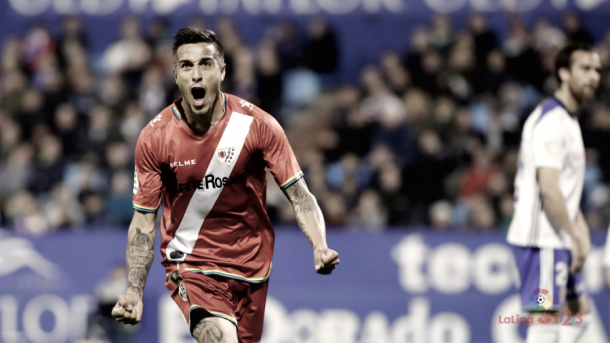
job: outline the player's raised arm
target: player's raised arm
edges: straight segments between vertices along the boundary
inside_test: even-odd
[[[284,189],[284,193],[292,204],[297,222],[300,228],[309,240],[314,250],[314,263],[317,274],[330,274],[339,262],[338,253],[327,246],[326,239],[325,225],[322,213],[316,200],[309,190],[303,178]]]
[[[155,225],[156,219],[156,212],[142,212],[135,209],[133,218],[129,228],[126,254],[126,258],[128,274],[128,282],[125,294],[119,296],[117,303],[112,311],[112,315],[119,321],[128,324],[136,324],[140,322],[142,317],[143,307],[142,298],[146,281],[154,256],[154,246],[156,231]]]

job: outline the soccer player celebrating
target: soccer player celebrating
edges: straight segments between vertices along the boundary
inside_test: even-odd
[[[292,204],[298,224],[313,246],[314,264],[317,273],[329,275],[339,262],[338,253],[327,247],[323,217],[314,196],[309,192],[293,152],[281,127],[270,115],[246,101],[219,90],[225,75],[223,49],[213,31],[187,27],[174,35],[174,76],[183,96],[159,114],[142,130],[136,146],[133,200],[135,212],[129,228],[126,256],[128,271],[128,284],[126,293],[120,296],[112,314],[119,321],[130,324],[140,323],[143,309],[142,298],[147,277],[154,255],[156,213],[162,200],[164,208],[161,227],[163,264],[167,272],[166,286],[185,317],[193,336],[200,343],[253,343],[261,340],[267,290],[274,244],[273,229],[266,212],[266,170],[270,171]]]
[[[577,116],[585,102],[592,99],[599,84],[601,64],[599,55],[586,45],[575,44],[562,48],[555,60],[555,73],[560,85],[554,96],[545,100],[530,114],[523,128],[519,155],[518,170],[515,181],[515,213],[508,232],[507,241],[514,246],[515,257],[521,281],[520,292],[523,305],[535,319],[528,329],[526,342],[576,342],[589,321],[589,309],[581,271],[590,249],[589,229],[579,208],[585,173],[585,155],[583,141]],[[565,309],[572,311],[574,326],[560,326],[556,318],[557,311]]]

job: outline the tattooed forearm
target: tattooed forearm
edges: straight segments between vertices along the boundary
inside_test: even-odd
[[[147,276],[154,257],[154,242],[148,234],[141,232],[140,228],[135,228],[135,234],[129,238],[127,253],[128,281],[127,289],[135,293],[140,297],[142,297]]]
[[[298,225],[313,247],[319,244],[324,244],[325,238],[324,219],[315,197],[310,193],[303,179],[301,179],[286,189],[285,193],[292,204],[295,213],[295,217]]]
[[[204,319],[199,322],[193,332],[193,336],[197,341],[199,343],[220,343],[223,337],[223,333],[217,324],[209,320]]]
[[[310,211],[314,211],[317,207],[317,203],[315,199],[306,187],[305,182],[301,179],[291,186],[286,190],[288,196],[290,200],[294,205],[295,213],[301,213]]]

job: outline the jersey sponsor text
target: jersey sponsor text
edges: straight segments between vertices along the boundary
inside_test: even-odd
[[[215,177],[214,174],[209,174],[205,176],[202,180],[195,180],[184,183],[179,183],[177,186],[177,192],[187,192],[196,189],[204,190],[214,188],[220,188],[234,184],[246,182],[247,176],[246,172],[241,174],[234,176],[219,178],[221,177]]]

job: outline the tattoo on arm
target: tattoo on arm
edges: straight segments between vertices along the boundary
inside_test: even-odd
[[[307,213],[314,213],[318,208],[317,202],[308,189],[303,179],[301,179],[289,187],[285,191],[287,196],[293,205],[296,219],[298,225],[313,246],[313,241],[310,235],[305,228],[305,224],[302,217]]]
[[[142,297],[147,276],[151,266],[154,256],[154,243],[149,235],[141,232],[140,228],[135,228],[136,232],[134,236],[129,239],[127,254],[128,276],[128,283],[127,288],[135,292],[140,297]]]
[[[223,333],[217,324],[211,321],[203,319],[197,325],[193,332],[193,336],[197,341],[199,343],[220,343],[223,338]]]
[[[295,211],[301,213],[315,210],[317,204],[315,200],[307,188],[302,178],[300,180],[286,189],[289,198],[294,205]]]

